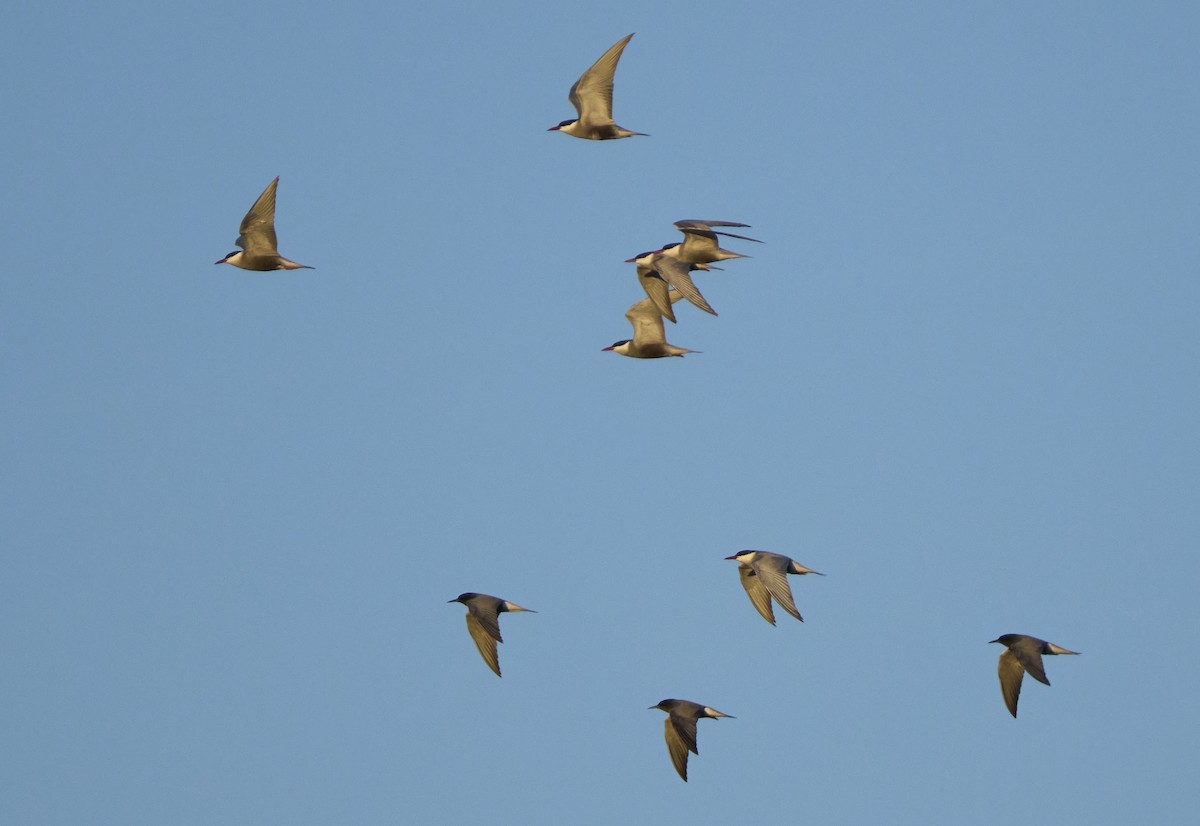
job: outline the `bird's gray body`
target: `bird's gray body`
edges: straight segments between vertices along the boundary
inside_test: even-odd
[[[653,301],[649,297],[632,305],[627,312],[626,316],[634,330],[634,339],[619,341],[602,350],[615,352],[626,357],[645,359],[679,356],[696,351],[674,346],[666,342],[662,314]],[[667,296],[672,303],[682,297],[680,293],[672,290]]]
[[[679,220],[673,225],[684,234],[684,242],[665,245],[660,252],[690,264],[709,264],[730,259],[748,257],[744,255],[723,249],[719,245],[718,235],[759,243],[764,243],[756,239],[713,230],[714,226],[731,227],[747,227],[748,225],[732,222],[709,220]]]
[[[593,140],[611,140],[646,134],[625,129],[614,122],[612,115],[612,102],[614,78],[617,65],[624,49],[634,34],[630,34],[615,44],[572,85],[569,94],[569,100],[578,113],[577,119],[565,121],[547,131],[558,131],[577,138]]]
[[[311,267],[288,260],[280,255],[277,248],[277,238],[274,225],[276,194],[279,177],[276,177],[263,192],[242,220],[236,244],[242,250],[233,252],[214,264],[226,263],[246,270],[257,271],[292,270]]]
[[[759,613],[771,624],[776,625],[772,607],[772,599],[797,620],[803,622],[803,618],[795,606],[790,587],[786,578],[787,574],[803,575],[808,574],[824,575],[800,564],[788,557],[777,553],[753,550],[743,550],[725,559],[738,561],[740,580],[751,602]]]
[[[660,251],[650,251],[632,259],[628,259],[626,263],[635,263],[639,282],[662,316],[674,323],[676,321],[668,294],[668,285],[698,308],[713,315],[717,314],[695,286],[690,274],[694,270],[709,270],[706,264],[690,264]]]
[[[1046,676],[1042,660],[1043,655],[1075,655],[1079,653],[1029,635],[1015,634],[1006,634],[990,642],[1003,644],[1007,648],[999,657],[998,674],[1003,696],[1006,706],[1013,717],[1017,718],[1017,707],[1024,675],[1028,673],[1035,679],[1049,686],[1050,682]]]
[[[691,701],[676,699],[666,699],[651,707],[667,712],[668,716],[664,723],[664,734],[669,754],[675,768],[683,780],[687,781],[688,751],[698,755],[697,740],[697,721],[701,718],[705,717],[714,719],[724,717],[732,719],[732,716]]]
[[[497,643],[503,642],[498,623],[498,617],[500,612],[536,612],[490,595],[471,592],[465,592],[449,602],[460,602],[467,607],[466,622],[470,634],[484,660],[497,676],[501,676],[498,660]]]

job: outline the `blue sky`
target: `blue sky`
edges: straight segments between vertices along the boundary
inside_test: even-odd
[[[0,32],[3,168],[3,575],[0,586],[1,821],[32,824],[579,823],[718,823],[767,818],[822,823],[1184,822],[1196,811],[1198,497],[1198,27],[1194,4],[993,3],[560,4],[22,4]],[[676,239],[678,218],[741,220],[766,244],[727,243],[754,257],[697,279],[719,318],[683,307],[669,339],[702,354],[642,363],[600,351],[629,332],[622,313],[642,295],[625,258]],[[616,76],[616,121],[653,137],[594,143],[544,131],[570,115],[567,88],[607,47],[634,31]],[[829,576],[792,581],[804,622],[763,623],[724,557],[744,547],[780,551]],[[264,274],[211,265],[231,249],[242,214],[277,174],[280,252],[316,270]],[[1028,632],[1084,654],[1046,660],[1051,689],[1027,680],[1018,721],[1003,709],[990,638]],[[672,771],[654,704],[667,696],[698,700],[738,719],[702,722],[686,786]],[[469,589],[498,595],[540,612],[502,616],[501,680],[477,656],[453,597]]]

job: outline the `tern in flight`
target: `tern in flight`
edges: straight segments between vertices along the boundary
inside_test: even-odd
[[[240,249],[230,253],[214,264],[229,264],[246,270],[259,271],[292,270],[311,267],[288,260],[279,254],[274,223],[278,176],[267,187],[242,220],[236,244]]]
[[[503,642],[498,623],[499,612],[537,612],[493,596],[471,592],[466,592],[447,602],[459,602],[467,606],[466,623],[470,634],[484,660],[497,676],[502,676],[498,661],[497,644]]]
[[[665,738],[669,754],[676,769],[683,780],[687,782],[687,773],[688,751],[698,755],[697,741],[697,723],[700,718],[734,718],[707,706],[686,700],[674,699],[666,699],[649,708],[665,711],[669,715],[665,721]]]
[[[1013,717],[1017,718],[1017,706],[1024,674],[1028,672],[1033,678],[1047,685],[1051,685],[1045,674],[1042,659],[1043,655],[1075,655],[1079,653],[1031,636],[1019,634],[1005,634],[990,642],[1003,644],[1007,648],[999,657],[998,674],[1004,700],[1007,707]]]
[[[741,582],[754,608],[770,623],[775,626],[775,619],[772,608],[772,599],[790,615],[803,623],[803,618],[795,606],[790,587],[786,578],[787,574],[810,574],[825,575],[806,567],[781,554],[754,550],[743,550],[724,559],[738,561]]]
[[[709,220],[679,220],[673,225],[684,234],[684,242],[665,245],[660,251],[690,264],[704,265],[730,259],[750,257],[720,248],[718,235],[759,243],[764,243],[756,239],[715,230],[711,227],[748,227],[749,225],[733,222]]]
[[[678,356],[698,351],[677,347],[666,342],[663,318],[660,310],[651,299],[647,298],[633,304],[625,314],[633,328],[635,336],[631,339],[621,340],[608,347],[601,349],[629,357],[644,359]],[[677,301],[681,296],[680,292],[671,290],[668,297],[671,302]]]
[[[672,256],[657,250],[644,253],[625,261],[636,264],[638,281],[664,317],[675,323],[675,315],[667,295],[669,286],[674,288],[681,296],[700,309],[714,315],[718,315],[695,286],[690,274],[694,270],[709,270],[708,265],[686,263]]]
[[[569,100],[578,113],[578,119],[565,120],[546,131],[557,131],[579,138],[593,140],[611,140],[646,134],[625,129],[615,123],[612,116],[613,79],[617,64],[625,47],[634,35],[630,34],[612,46],[593,66],[583,73],[569,91]]]

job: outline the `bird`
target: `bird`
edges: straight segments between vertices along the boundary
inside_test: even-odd
[[[570,89],[569,100],[578,113],[578,118],[565,120],[546,131],[558,131],[574,137],[592,140],[611,140],[646,134],[625,129],[615,123],[612,116],[613,79],[618,62],[624,49],[634,35],[632,33],[615,44],[586,71],[580,77]]]
[[[653,301],[649,297],[633,304],[625,314],[634,329],[634,339],[621,340],[601,350],[615,352],[626,357],[645,359],[679,356],[696,351],[672,345],[666,342],[662,314]],[[671,290],[668,297],[669,301],[674,302],[681,298],[681,293]]]
[[[720,248],[717,235],[759,243],[764,243],[756,239],[725,232],[715,231],[711,227],[748,227],[749,225],[733,222],[709,220],[686,220],[675,221],[674,226],[684,234],[684,241],[666,245],[659,251],[691,264],[707,264],[730,259],[750,257]]]
[[[242,220],[236,244],[242,250],[235,250],[214,264],[229,264],[246,270],[259,271],[292,270],[312,267],[294,262],[282,257],[278,252],[274,220],[276,200],[276,191],[279,180],[278,175],[266,188]]]
[[[1017,718],[1017,707],[1024,673],[1028,672],[1033,678],[1049,686],[1042,662],[1042,655],[1078,655],[1079,653],[1029,635],[1017,634],[1005,634],[989,642],[1003,644],[1007,649],[1000,654],[998,665],[998,676],[1005,704],[1013,717]]]
[[[716,719],[722,717],[734,719],[732,716],[691,701],[676,699],[665,699],[649,709],[658,709],[668,713],[664,726],[665,738],[669,754],[676,770],[682,779],[687,782],[688,751],[698,755],[697,741],[697,720],[703,717]]]
[[[490,595],[471,592],[465,592],[447,603],[459,602],[467,606],[466,622],[469,632],[485,662],[497,676],[501,676],[498,660],[497,643],[503,642],[498,623],[498,617],[501,612],[537,612]]]
[[[810,574],[825,575],[799,564],[785,555],[757,550],[743,550],[724,559],[739,562],[740,580],[751,602],[758,612],[772,625],[776,625],[771,603],[772,598],[788,613],[803,623],[803,618],[795,606],[786,575],[790,573],[799,575]]]
[[[717,315],[695,286],[690,275],[693,270],[709,270],[708,264],[690,264],[657,250],[639,254],[624,263],[635,263],[639,282],[662,315],[672,322],[676,322],[671,302],[667,297],[668,285],[676,290],[693,305],[706,312]]]

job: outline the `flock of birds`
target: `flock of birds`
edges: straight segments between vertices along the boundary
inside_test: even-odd
[[[626,313],[635,335],[602,349],[633,358],[661,358],[698,352],[667,343],[663,318],[676,323],[673,306],[681,297],[703,311],[717,315],[692,281],[692,272],[712,270],[715,262],[747,257],[721,248],[718,235],[761,244],[759,240],[713,228],[748,228],[748,224],[711,220],[681,220],[674,223],[685,239],[627,259],[636,266],[637,279],[648,297],[633,304]],[[618,61],[632,37],[632,33],[611,46],[570,88],[569,99],[579,115],[548,129],[587,140],[612,140],[646,134],[622,128],[612,118],[613,81]],[[774,603],[802,623],[786,575],[821,574],[781,554],[757,550],[743,550],[725,559],[737,561],[740,580],[753,606],[764,619],[775,626]],[[280,256],[274,224],[278,178],[273,179],[242,220],[235,250],[216,262],[254,271],[313,269]],[[1041,657],[1048,655],[1073,655],[1079,653],[1029,635],[1005,634],[990,642],[1006,646],[999,658],[998,673],[1004,704],[1015,719],[1024,673],[1049,686]],[[500,677],[497,644],[503,642],[499,626],[500,613],[534,611],[488,594],[466,592],[449,601],[465,604],[467,629],[486,665]],[[683,699],[665,699],[650,708],[666,711],[665,736],[668,752],[678,774],[686,782],[688,753],[698,754],[696,738],[698,719],[732,717],[705,705]]]
[[[737,562],[740,581],[751,603],[761,616],[772,625],[776,624],[773,608],[774,603],[800,622],[804,621],[795,603],[786,575],[824,574],[809,568],[782,554],[746,549],[724,558]],[[1006,648],[999,657],[998,672],[1002,695],[1007,708],[1015,719],[1023,678],[1026,672],[1043,684],[1050,685],[1042,661],[1043,655],[1074,655],[1078,653],[1041,639],[1024,634],[1005,634],[990,642],[1003,644]],[[497,676],[501,676],[497,645],[503,641],[499,625],[499,614],[506,612],[537,612],[495,596],[467,591],[448,602],[460,602],[467,607],[466,622],[469,633],[484,661]],[[664,723],[664,734],[669,755],[678,774],[686,783],[688,753],[697,754],[697,723],[700,718],[733,718],[711,707],[688,700],[670,698],[662,700],[650,709],[659,709],[669,714]]]

